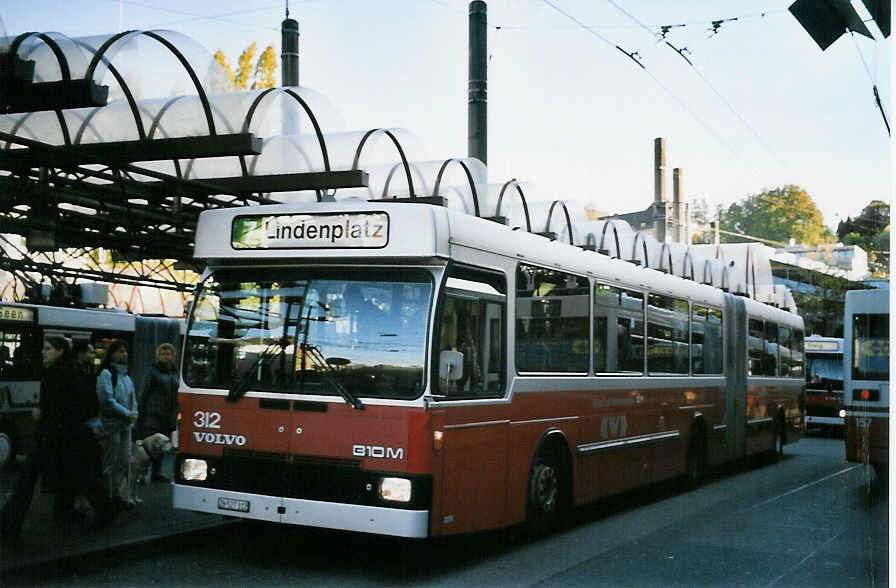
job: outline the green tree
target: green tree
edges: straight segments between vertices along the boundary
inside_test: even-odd
[[[690,210],[692,233],[691,242],[695,244],[710,244],[714,242],[714,232],[711,227],[711,223],[715,222],[719,215],[721,206],[716,209],[712,209],[705,198],[700,198],[691,200],[689,210]]]
[[[237,61],[237,70],[234,72],[227,58],[221,50],[216,51],[214,55],[215,60],[221,65],[230,83],[230,90],[261,89],[273,88],[276,84],[275,75],[277,64],[276,55],[272,45],[267,46],[256,61],[253,61],[257,50],[257,46],[254,41],[241,53]]]
[[[753,195],[732,204],[722,212],[721,230],[744,235],[748,241],[751,236],[780,243],[786,243],[792,238],[798,243],[809,245],[819,245],[835,242],[835,236],[831,230],[824,225],[822,215],[808,193],[796,185],[787,185]],[[729,242],[745,240],[722,233],[723,241]]]
[[[864,207],[859,215],[840,222],[837,229],[837,237],[846,245],[856,245],[862,248],[868,253],[869,263],[869,268],[875,277],[886,277],[888,273],[889,259],[890,205],[880,200],[874,200]]]

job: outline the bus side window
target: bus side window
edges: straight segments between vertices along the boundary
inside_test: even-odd
[[[748,338],[748,353],[749,367],[748,374],[751,376],[760,376],[764,374],[763,367],[764,329],[764,325],[763,321],[755,319],[750,319],[748,329],[749,333]]]
[[[791,349],[792,345],[791,334],[791,328],[782,326],[779,329],[779,370],[778,375],[785,377],[791,377],[792,373],[792,356]]]
[[[770,321],[765,321],[765,344],[762,357],[763,369],[764,376],[776,376],[778,373],[778,350],[779,346],[778,335],[778,325]]]
[[[803,365],[804,361],[804,338],[803,331],[795,329],[793,330],[792,347],[792,354],[791,377],[803,377],[804,373]]]

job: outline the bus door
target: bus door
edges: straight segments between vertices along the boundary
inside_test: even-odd
[[[489,284],[448,278],[438,324],[438,343],[435,347],[438,370],[436,397],[438,401],[436,410],[445,411],[442,444],[441,501],[441,520],[435,522],[434,527],[447,534],[474,531],[506,524],[506,497],[509,426],[506,404],[482,401],[502,399],[505,393],[505,296]]]
[[[747,353],[747,319],[745,302],[736,296],[725,293],[726,365],[725,443],[728,459],[736,459],[745,455],[746,425]]]

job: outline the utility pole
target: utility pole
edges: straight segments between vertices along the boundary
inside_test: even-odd
[[[487,165],[487,9],[486,2],[479,0],[473,0],[469,6],[469,65],[468,88],[468,157],[477,158]]]

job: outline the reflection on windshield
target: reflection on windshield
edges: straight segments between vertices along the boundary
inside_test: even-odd
[[[432,291],[431,275],[421,270],[333,271],[314,270],[282,271],[232,270],[218,272],[203,281],[193,308],[185,356],[185,379],[190,386],[228,389],[236,397],[248,389],[293,393],[320,394],[391,398],[414,398],[422,392],[427,321]]]

